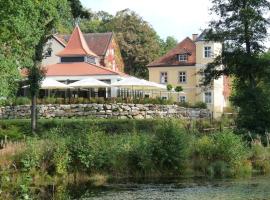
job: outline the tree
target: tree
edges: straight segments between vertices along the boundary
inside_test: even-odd
[[[153,28],[145,21],[138,15],[135,12],[127,9],[117,12],[115,16],[113,16],[105,12],[101,11],[97,13],[90,20],[82,20],[81,27],[83,32],[114,32],[121,51],[122,56],[124,60],[125,66],[125,72],[129,73],[129,74],[144,78],[148,78],[148,70],[146,65],[152,61],[160,55],[160,47],[159,38],[157,34]]]
[[[32,57],[34,53],[34,49],[30,48],[35,44],[38,39],[38,31],[31,28],[36,24],[31,20],[28,19],[37,17],[36,13],[28,12],[28,11],[33,9],[33,5],[31,1],[24,0],[23,3],[16,2],[8,0],[9,1],[0,1],[0,25],[1,23],[0,30],[0,85],[1,83],[0,92],[0,98],[10,97],[14,97],[17,91],[18,83],[21,78],[19,69],[33,64]]]
[[[145,21],[138,15],[133,11],[127,9],[118,12],[111,22],[108,24],[108,28],[113,31],[116,35],[121,51],[125,64],[125,71],[129,74],[144,78],[148,78],[148,70],[146,66],[149,63],[159,56],[160,46],[158,40],[158,36],[154,29]]]
[[[205,74],[204,85],[210,84],[214,78],[215,79],[223,75],[230,76],[234,81],[233,93],[231,99],[232,103],[239,108],[237,123],[238,127],[247,130],[255,132],[262,133],[270,128],[270,107],[269,90],[261,85],[268,85],[270,80],[269,67],[269,58],[261,56],[264,50],[263,42],[267,36],[267,29],[269,22],[264,14],[270,11],[270,3],[266,0],[212,0],[213,8],[210,10],[218,16],[218,20],[210,22],[210,29],[207,35],[207,39],[223,43],[223,48],[221,54],[215,58],[214,62],[208,64],[204,72]]]
[[[165,54],[170,50],[172,49],[177,45],[178,41],[172,36],[168,36],[165,41],[163,40],[160,41],[161,48],[160,51],[160,55],[164,55]]]
[[[114,16],[104,11],[100,11],[96,13],[92,13],[92,15],[90,19],[82,19],[80,23],[80,27],[83,32],[89,33],[102,32],[110,31],[112,30],[108,30],[107,25],[108,24],[110,23]]]
[[[80,18],[84,19],[88,19],[92,17],[92,13],[88,10],[85,9],[82,5],[80,1],[81,0],[68,0],[69,3],[71,8],[72,15],[75,19]]]

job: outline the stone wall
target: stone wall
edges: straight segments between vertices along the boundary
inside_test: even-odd
[[[176,105],[168,105],[138,104],[124,104],[82,104],[60,105],[39,105],[38,110],[39,118],[46,118],[79,117],[87,117],[110,118],[128,119],[161,118],[209,118],[212,114],[206,109],[202,109],[186,108],[180,107]],[[8,106],[0,108],[0,119],[17,119],[30,118],[30,105],[22,105],[20,106]]]

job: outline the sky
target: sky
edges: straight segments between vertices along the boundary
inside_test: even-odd
[[[156,31],[161,38],[164,39],[168,36],[174,36],[179,42],[187,36],[191,37],[195,33],[200,33],[205,27],[206,29],[208,23],[212,18],[209,11],[210,5],[210,0],[81,0],[83,6],[90,9],[94,11],[98,11],[102,10],[114,15],[118,11],[128,8],[134,11],[141,16],[145,21],[149,22]]]

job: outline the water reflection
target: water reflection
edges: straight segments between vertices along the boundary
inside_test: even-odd
[[[143,200],[147,199],[152,200],[179,200],[246,200],[266,200],[270,199],[270,177],[257,177],[255,178],[240,180],[204,180],[196,179],[174,180],[170,179],[166,180],[147,180],[141,181],[119,180],[101,187],[94,187],[91,183],[75,184],[64,186],[53,187],[51,186],[44,190],[48,197],[43,196],[39,199],[61,199],[106,200]]]

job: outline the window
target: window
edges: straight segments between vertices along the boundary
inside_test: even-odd
[[[186,102],[186,96],[179,96],[179,102],[182,103]]]
[[[96,60],[95,57],[91,56],[87,56],[86,58],[86,62],[92,64],[96,64]]]
[[[186,83],[186,72],[179,72],[179,82],[182,83]]]
[[[211,58],[212,57],[212,53],[211,48],[210,46],[206,46],[205,48],[204,46],[204,57],[207,58]]]
[[[168,77],[167,72],[161,72],[160,75],[160,82],[161,84],[165,84],[168,83]]]
[[[178,59],[180,62],[184,62],[187,61],[188,57],[187,59],[187,54],[180,54],[178,55]]]
[[[212,93],[210,92],[205,92],[204,97],[205,95],[205,103],[209,104],[212,103]]]
[[[45,55],[45,58],[53,56],[52,55],[52,48],[48,48],[46,51],[44,57]]]
[[[69,62],[84,62],[84,57],[61,57],[61,61],[62,63]]]

